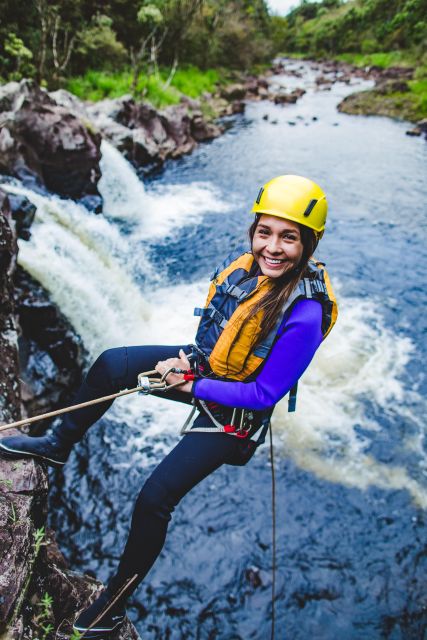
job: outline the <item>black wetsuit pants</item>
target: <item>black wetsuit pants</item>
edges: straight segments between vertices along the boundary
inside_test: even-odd
[[[116,574],[110,582],[108,588],[114,594],[131,576],[139,575],[126,592],[125,597],[129,596],[151,568],[164,545],[168,524],[175,506],[193,487],[223,464],[242,465],[247,461],[247,442],[222,433],[196,433],[183,436],[175,447],[158,466],[147,480],[137,498],[132,518],[130,533]],[[178,356],[180,347],[188,354],[192,350],[186,345],[173,346],[138,346],[109,349],[100,356],[90,369],[76,397],[76,402],[81,402],[136,386],[138,373],[154,369],[158,361]],[[111,404],[111,401],[68,413],[57,429],[61,437],[70,442],[77,442],[82,438],[88,428],[101,417]],[[191,394],[173,390],[161,396],[190,404]]]

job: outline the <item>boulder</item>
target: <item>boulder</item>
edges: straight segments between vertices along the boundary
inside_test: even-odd
[[[221,97],[230,102],[243,99],[245,97],[250,85],[247,82],[245,85],[238,83],[234,83],[236,84],[231,84],[226,86],[222,88],[220,93]]]
[[[15,220],[17,236],[27,241],[31,236],[30,227],[34,219],[36,211],[36,206],[32,203],[29,200],[25,195],[8,193],[8,198],[13,219]]]
[[[211,140],[217,137],[222,133],[223,129],[216,124],[207,122],[200,111],[197,111],[192,114],[190,126],[191,136],[198,142],[203,142]],[[236,103],[237,102],[233,102],[233,108]]]
[[[389,79],[401,79],[405,78],[405,79],[409,80],[413,79],[415,69],[411,67],[405,67],[394,66],[381,70],[381,77]]]
[[[233,115],[236,114],[244,113],[245,109],[245,104],[243,101],[237,100],[231,104],[231,112]]]
[[[101,137],[88,122],[83,121],[67,108],[59,104],[44,90],[31,81],[23,80],[19,83],[10,83],[0,90],[0,104],[3,108],[0,118],[3,124],[0,136],[0,172],[17,177],[30,186],[43,186],[61,195],[75,199],[87,195],[98,195],[97,184],[101,174],[99,166]]]
[[[19,179],[27,186],[35,190],[39,190],[43,188],[42,168],[36,153],[19,134],[14,126],[12,117],[3,121],[3,125],[0,130],[0,173],[6,175],[10,175]],[[0,114],[1,118],[5,114]]]
[[[381,94],[387,94],[396,92],[405,93],[410,90],[409,86],[407,82],[403,80],[391,80],[380,78],[375,87],[375,90]]]
[[[186,108],[182,105],[171,105],[160,112],[163,125],[168,136],[174,143],[174,148],[169,155],[174,158],[190,153],[196,146],[196,142],[191,134],[191,118]]]
[[[65,406],[80,384],[82,377],[82,370],[86,354],[83,348],[81,341],[59,309],[50,301],[47,291],[23,269],[18,267],[14,275],[14,286],[15,311],[21,330],[19,345],[21,379],[23,386],[23,404],[28,415],[34,415]],[[33,431],[42,432],[49,424],[37,423]]]
[[[296,103],[299,98],[303,96],[306,92],[304,89],[298,88],[289,93],[285,91],[281,90],[276,93],[270,94],[270,99],[274,99],[273,100],[275,104],[292,104]]]

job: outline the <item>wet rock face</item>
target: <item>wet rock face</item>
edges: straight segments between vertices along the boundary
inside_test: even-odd
[[[9,83],[0,89],[0,120],[4,123],[0,133],[0,173],[17,177],[30,186],[46,187],[50,190],[64,196],[76,199],[86,195],[98,195],[97,184],[101,174],[99,166],[101,136],[87,123],[80,119],[66,107],[60,105],[44,90],[31,81],[23,80],[19,83]]]
[[[45,289],[19,266],[14,275],[16,312],[21,330],[19,341],[19,355],[21,371],[21,379],[23,383],[22,398],[27,414],[34,415],[66,405],[81,381],[85,354],[81,341],[57,307],[51,302]],[[39,423],[34,431],[39,432],[45,428],[47,424]]]
[[[20,418],[20,389],[18,377],[17,332],[17,326],[14,314],[14,305],[12,275],[15,267],[17,246],[16,242],[15,227],[12,217],[7,194],[0,189],[0,326],[0,417],[7,421]]]
[[[66,640],[70,637],[72,624],[79,610],[85,608],[103,586],[87,576],[68,570],[66,563],[57,546],[53,532],[46,530],[48,479],[45,467],[31,459],[7,460],[0,457],[0,635],[5,634],[11,640],[26,640],[45,637],[46,624],[52,624],[56,639]],[[29,357],[25,371],[19,373],[17,312],[22,324],[22,338],[36,365],[45,358],[51,363],[41,372],[30,398],[24,403],[29,411],[44,401],[47,409],[76,383],[80,375],[79,347],[60,313],[48,299],[45,291],[20,269],[16,275],[17,289],[15,304],[13,280],[17,250],[15,228],[7,194],[0,190],[0,370],[0,425],[21,419],[21,404],[19,376],[29,376]],[[130,622],[126,621],[121,629],[111,640],[138,640],[139,636]],[[0,437],[19,434],[16,428],[0,432]],[[46,595],[53,600],[51,605],[42,604],[42,599],[46,604]],[[51,376],[47,375],[49,367],[53,370]]]
[[[13,218],[16,224],[16,230],[18,237],[27,240],[31,237],[30,227],[34,219],[36,211],[36,206],[29,201],[26,197],[22,195],[9,193],[8,198]]]
[[[204,119],[198,102],[186,100],[181,104],[171,106],[159,111],[147,103],[137,102],[129,95],[113,100],[108,99],[87,107],[88,115],[106,138],[110,140],[130,161],[146,171],[160,167],[166,159],[179,157],[194,150],[198,142],[210,140],[220,135],[223,129]]]

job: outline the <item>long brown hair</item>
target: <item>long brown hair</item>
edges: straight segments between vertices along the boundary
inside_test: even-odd
[[[284,274],[279,278],[275,279],[271,279],[273,285],[266,294],[250,311],[247,319],[249,320],[261,310],[264,312],[261,324],[261,331],[257,339],[256,345],[263,341],[274,327],[284,304],[298,283],[300,279],[305,276],[309,259],[313,255],[318,243],[318,238],[312,229],[298,223],[303,250],[299,264],[290,271]],[[257,214],[254,221],[248,231],[251,247],[257,226],[262,214]]]

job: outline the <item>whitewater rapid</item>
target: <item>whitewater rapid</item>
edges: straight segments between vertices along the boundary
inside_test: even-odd
[[[105,215],[91,214],[80,204],[51,195],[39,195],[15,182],[2,185],[5,190],[25,195],[37,208],[30,241],[19,241],[19,263],[42,284],[81,337],[92,360],[107,347],[149,343],[175,344],[192,342],[197,324],[192,308],[203,304],[209,278],[187,284],[175,283],[164,286],[161,266],[150,261],[150,242],[159,238],[167,239],[177,227],[197,224],[205,212],[224,217],[230,209],[224,195],[212,184],[199,182],[155,188],[148,192],[129,163],[109,143],[103,142],[101,193],[105,204]],[[328,481],[363,489],[373,485],[386,489],[406,489],[420,507],[427,508],[425,485],[426,458],[422,448],[424,430],[403,399],[408,393],[402,380],[415,347],[409,338],[396,334],[385,326],[378,301],[340,295],[338,285],[339,319],[331,337],[322,345],[300,383],[296,414],[288,414],[286,399],[278,404],[273,421],[275,437],[283,456],[289,456],[301,467]],[[113,420],[140,420],[143,413],[151,414],[150,425],[133,444],[138,450],[156,435],[156,446],[163,447],[159,435],[176,433],[187,412],[186,407],[153,398],[135,398],[118,400],[110,413]],[[422,460],[423,471],[417,477],[409,466],[380,463],[369,452],[369,433],[383,430],[375,415],[392,411],[403,423],[409,419],[419,430],[402,440],[402,447],[415,450]],[[367,412],[367,406],[373,406],[376,412]],[[414,402],[420,401],[413,390]]]

